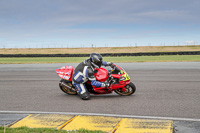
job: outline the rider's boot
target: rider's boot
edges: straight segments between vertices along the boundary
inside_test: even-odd
[[[78,92],[78,94],[81,98],[83,100],[89,100],[90,98],[90,94],[87,90],[85,93],[81,94]]]

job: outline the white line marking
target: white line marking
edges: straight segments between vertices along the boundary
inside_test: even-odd
[[[110,114],[106,114],[90,113],[80,113],[64,112],[49,112],[33,111],[0,111],[0,113],[13,114],[13,113],[16,114],[59,114],[74,115],[83,115],[98,116],[116,117],[131,118],[149,119],[155,119],[168,120],[183,121],[195,121],[200,122],[200,119],[188,118],[182,118],[168,117],[164,117],[148,116],[142,116],[128,115],[124,115]]]

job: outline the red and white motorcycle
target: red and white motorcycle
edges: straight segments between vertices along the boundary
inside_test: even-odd
[[[118,94],[124,96],[128,96],[133,94],[134,92],[135,94],[136,89],[135,85],[130,81],[130,77],[129,76],[124,69],[116,65],[114,65],[114,67],[110,70],[108,70],[104,68],[95,69],[95,74],[96,80],[102,82],[106,82],[110,84],[108,87],[98,87],[92,86],[90,81],[88,81],[85,83],[86,87],[90,93],[95,94],[106,94],[111,93],[114,91]],[[59,86],[62,91],[68,94],[72,95],[76,95],[77,93],[77,92],[75,88],[72,84],[72,75],[74,70],[73,66],[65,66],[58,69],[56,69],[56,73],[58,74],[61,79],[59,83]]]

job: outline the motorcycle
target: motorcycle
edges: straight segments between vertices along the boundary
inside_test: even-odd
[[[99,69],[95,68],[95,72],[94,74],[97,81],[103,82],[110,85],[107,87],[98,87],[92,86],[90,81],[88,81],[85,83],[87,90],[91,93],[96,95],[101,94],[108,94],[113,92],[114,91],[118,94],[124,96],[128,96],[133,94],[134,92],[135,94],[136,89],[135,85],[130,81],[130,77],[129,76],[124,69],[114,64],[113,65],[110,70],[100,67]],[[59,83],[59,86],[62,91],[70,95],[77,95],[77,92],[75,88],[72,83],[72,79],[74,68],[73,66],[64,66],[56,70],[56,72],[61,79]]]

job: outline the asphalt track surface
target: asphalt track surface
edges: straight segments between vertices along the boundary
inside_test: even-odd
[[[54,112],[92,113],[125,115],[144,116],[166,117],[187,118],[200,119],[200,62],[169,62],[167,63],[117,63],[117,65],[122,66],[128,73],[137,88],[136,93],[131,96],[120,96],[115,93],[104,95],[92,95],[90,100],[84,101],[79,98],[79,96],[75,96],[64,94],[58,87],[59,78],[55,71],[55,69],[65,65],[71,65],[75,66],[78,65],[74,63],[66,64],[0,64],[0,111],[31,111]]]

